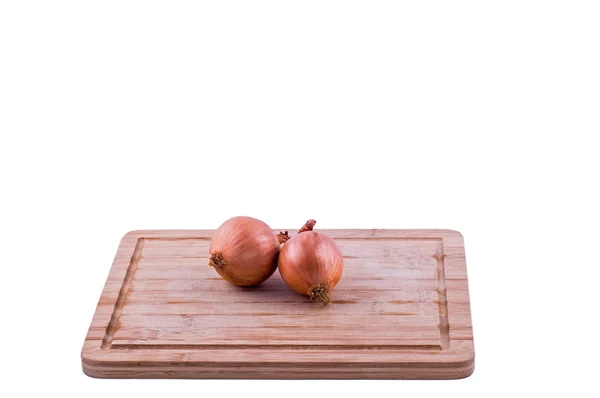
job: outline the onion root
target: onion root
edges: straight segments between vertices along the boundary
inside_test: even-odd
[[[212,254],[209,260],[209,266],[220,269],[228,263],[225,261],[222,253],[217,251]]]
[[[325,304],[325,305],[329,304],[331,300],[328,295],[330,288],[330,283],[324,283],[317,285],[313,286],[309,289],[308,294],[311,300],[315,299],[316,300]]]

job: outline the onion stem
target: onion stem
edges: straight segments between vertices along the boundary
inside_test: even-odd
[[[309,219],[305,224],[305,225],[297,232],[300,233],[308,231],[312,231],[316,223],[317,222],[313,219]]]
[[[278,239],[280,244],[282,244],[286,242],[286,241],[290,239],[288,232],[289,231],[284,231],[286,232],[280,232],[277,236]]]

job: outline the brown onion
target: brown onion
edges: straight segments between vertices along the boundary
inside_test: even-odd
[[[279,256],[279,271],[286,284],[294,291],[326,304],[330,302],[329,294],[339,281],[342,275],[343,267],[343,254],[330,236],[311,230],[317,221],[309,220],[296,235],[285,242]]]
[[[262,221],[251,217],[239,216],[225,221],[214,233],[212,237],[209,251],[210,255],[209,265],[215,268],[219,275],[229,282],[239,286],[248,286],[257,285],[265,281],[273,274],[277,267],[278,257],[280,250],[280,240],[285,241],[285,237],[278,237],[272,229]]]

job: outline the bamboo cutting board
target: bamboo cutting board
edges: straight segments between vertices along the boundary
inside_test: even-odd
[[[294,293],[285,285],[278,272],[258,287],[240,288],[225,282],[208,263],[208,250],[212,231],[208,230],[131,231],[122,239],[82,349],[82,369],[88,376],[106,378],[269,378],[450,379],[468,377],[474,370],[474,350],[464,246],[461,233],[450,230],[319,230],[334,238],[344,256],[343,278],[331,293],[332,303],[326,306]]]

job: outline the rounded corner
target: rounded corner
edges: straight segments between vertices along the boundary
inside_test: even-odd
[[[98,359],[95,355],[97,351],[96,349],[85,345],[81,352],[81,362],[82,372],[87,376],[93,378],[102,378],[98,373],[97,367],[100,366]]]
[[[82,362],[82,371],[85,376],[92,378],[100,378],[90,369]]]
[[[456,347],[454,349],[450,349],[451,359],[447,363],[453,370],[449,378],[454,379],[462,379],[470,377],[474,373],[475,367],[475,351],[473,345],[467,344],[466,346]]]
[[[465,369],[457,373],[455,379],[466,379],[470,377],[474,374],[475,368],[475,362],[473,361],[469,366],[465,367]]]
[[[96,341],[86,340],[81,350],[80,355],[82,365],[87,366],[97,366],[99,362],[98,361],[98,355],[102,349],[101,349],[99,344],[96,344]]]
[[[467,378],[471,377],[474,373],[476,368],[474,360],[471,366],[467,372],[465,374],[463,378]]]
[[[131,230],[127,232],[122,236],[122,240],[128,238],[132,236],[136,236],[140,235],[142,231],[140,230]]]
[[[457,230],[453,229],[444,229],[443,232],[448,235],[453,236],[459,239],[463,242],[465,241],[463,233]]]
[[[120,244],[121,244],[130,240],[134,241],[138,239],[143,236],[144,231],[140,230],[130,230],[124,234],[120,240]]]
[[[106,376],[102,375],[103,374],[94,368],[90,367],[84,363],[82,361],[82,371],[85,376],[95,379],[102,379],[107,378]]]
[[[84,347],[81,352],[81,356],[80,354],[82,366],[85,366],[93,363],[94,362],[93,353],[90,348],[89,348],[85,346]]]
[[[461,355],[460,362],[462,365],[462,369],[456,377],[462,379],[470,377],[474,373],[475,367],[475,351],[467,351]]]

